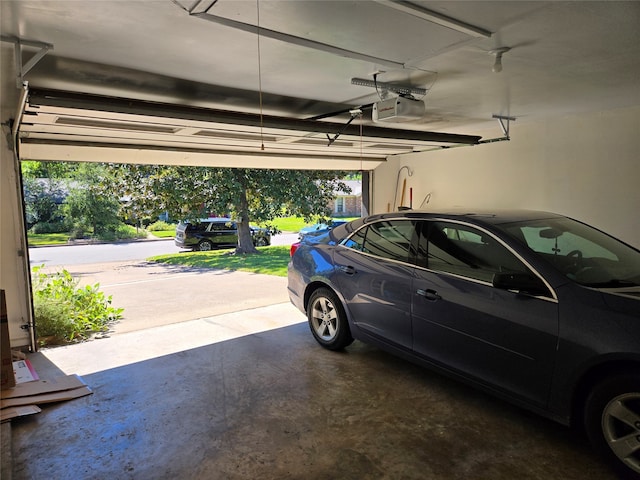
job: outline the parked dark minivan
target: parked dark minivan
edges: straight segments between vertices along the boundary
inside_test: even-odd
[[[238,241],[237,227],[236,222],[229,218],[221,217],[213,218],[201,219],[196,223],[187,221],[178,223],[174,240],[177,247],[201,251],[208,251],[218,247],[232,247],[237,245]],[[265,246],[270,245],[271,241],[270,232],[266,229],[254,227],[250,227],[254,246]]]

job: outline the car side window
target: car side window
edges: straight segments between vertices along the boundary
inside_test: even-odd
[[[445,222],[430,222],[429,227],[426,231],[428,237],[426,250],[427,258],[427,268],[434,270],[455,274],[486,282],[492,282],[494,274],[498,272],[517,272],[522,273],[529,272],[528,268],[513,254],[493,237],[473,227],[465,225]]]
[[[364,251],[364,243],[366,232],[369,227],[364,227],[355,232],[351,237],[344,241],[343,245],[351,249],[359,251]]]
[[[208,231],[213,232],[217,232],[231,230],[235,229],[235,225],[229,222],[211,222]]]
[[[416,233],[415,222],[410,220],[392,220],[376,222],[361,229],[356,232],[347,240],[342,244],[346,247],[380,257],[403,262],[412,262],[415,255],[413,246]]]

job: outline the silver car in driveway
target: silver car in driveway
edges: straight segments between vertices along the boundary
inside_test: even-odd
[[[335,228],[321,235],[305,236],[299,244],[293,244],[288,274],[288,289],[291,302],[307,316],[311,332],[319,344],[331,350],[343,349],[358,339],[454,377],[567,425],[582,426],[593,444],[625,478],[640,478],[640,251],[588,225],[563,216],[544,212],[432,213],[408,210],[363,218]]]

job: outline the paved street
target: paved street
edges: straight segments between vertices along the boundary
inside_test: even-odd
[[[177,253],[181,251],[172,240],[162,240],[81,245],[66,245],[29,248],[30,265],[64,266],[113,262],[118,261],[124,261],[143,260],[149,257],[162,254]]]
[[[83,264],[90,264],[120,261],[143,260],[152,256],[186,251],[175,246],[173,239],[160,240],[81,245],[66,245],[29,248],[30,265],[65,266]],[[289,245],[297,240],[297,233],[286,233],[272,236],[272,245]]]

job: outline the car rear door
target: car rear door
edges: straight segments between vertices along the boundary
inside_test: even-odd
[[[207,235],[215,245],[233,245],[237,244],[237,236],[236,223],[229,221],[212,221],[207,231]]]
[[[412,264],[417,236],[414,221],[404,219],[379,221],[361,229],[335,251],[334,258],[337,274],[336,278],[351,318],[355,325],[366,333],[390,343],[410,349],[412,345],[411,312],[411,296],[414,265]]]
[[[535,296],[494,288],[491,283],[494,273],[499,271],[520,272],[532,272],[528,266],[488,232],[469,225],[442,221],[425,222],[420,241],[421,267],[416,269],[412,292],[414,350],[422,356],[474,379],[542,405],[546,403],[554,365],[558,335],[558,305],[550,290],[547,295]]]

